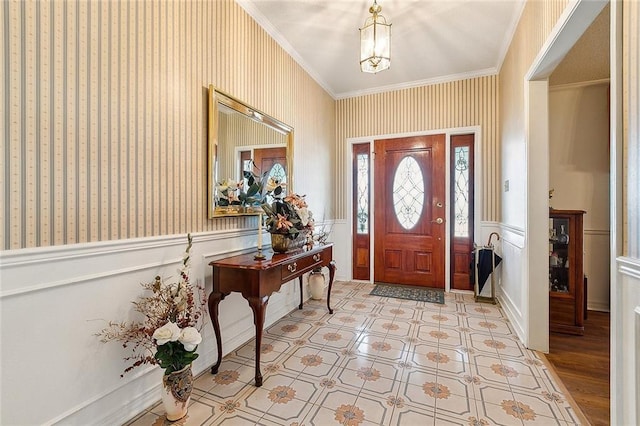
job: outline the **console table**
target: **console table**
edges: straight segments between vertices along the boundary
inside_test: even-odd
[[[334,313],[330,306],[330,296],[336,268],[332,255],[333,244],[327,244],[284,254],[272,254],[266,253],[266,259],[261,261],[254,260],[254,254],[239,255],[211,262],[213,269],[213,290],[208,299],[209,313],[217,341],[218,358],[216,363],[211,369],[212,374],[217,374],[222,358],[222,345],[219,321],[219,302],[232,292],[240,292],[248,302],[253,312],[256,335],[255,370],[255,383],[257,387],[261,386],[263,380],[260,369],[260,352],[264,322],[267,304],[271,294],[280,289],[281,285],[298,277],[300,286],[300,300],[299,309],[303,308],[303,274],[320,267],[329,267],[329,283],[327,297],[327,307],[330,314]]]

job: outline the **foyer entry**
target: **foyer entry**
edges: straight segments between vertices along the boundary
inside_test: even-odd
[[[379,282],[413,285],[445,289],[445,279],[446,213],[445,204],[445,134],[439,134],[390,139],[376,140],[374,144],[375,183],[373,187],[375,196],[374,219],[374,281]]]

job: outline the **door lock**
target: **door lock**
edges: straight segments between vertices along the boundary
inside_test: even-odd
[[[430,221],[433,223],[439,224],[443,224],[444,222],[443,218],[438,217],[437,219]]]

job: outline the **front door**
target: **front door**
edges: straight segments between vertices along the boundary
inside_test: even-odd
[[[414,285],[444,289],[445,235],[445,134],[381,140],[375,141],[375,182],[374,191],[375,197],[374,220],[374,281],[379,282]]]
[[[286,147],[276,147],[274,148],[268,148],[254,149],[254,160],[256,167],[260,170],[260,174],[267,173],[268,171],[268,175],[277,179],[281,182],[286,183],[287,170],[286,169]]]

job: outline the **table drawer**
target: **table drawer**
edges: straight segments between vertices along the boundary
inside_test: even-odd
[[[288,262],[281,267],[281,274],[282,282],[286,282],[299,276],[304,273],[322,265],[324,258],[329,254],[325,249],[323,251],[311,254],[301,258]]]

